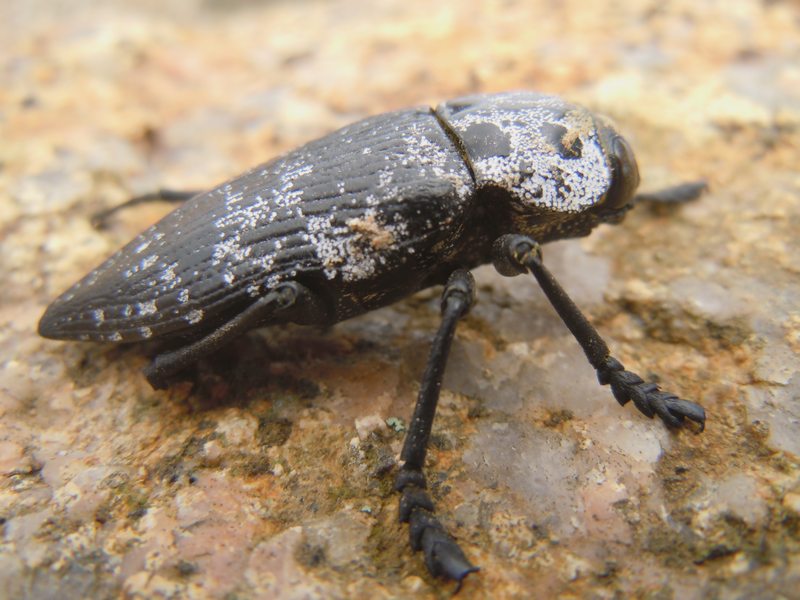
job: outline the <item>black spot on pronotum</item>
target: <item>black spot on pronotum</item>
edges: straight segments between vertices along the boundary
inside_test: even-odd
[[[500,128],[493,124],[488,122],[483,122],[470,125],[461,135],[463,144],[474,159],[478,159],[494,157],[507,157],[511,152],[511,146],[507,136]]]

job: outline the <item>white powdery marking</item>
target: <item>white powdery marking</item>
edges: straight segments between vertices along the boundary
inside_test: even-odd
[[[157,308],[155,300],[151,300],[137,304],[137,313],[142,316],[145,316],[157,313]]]
[[[308,219],[307,228],[309,241],[313,246],[322,265],[324,274],[329,280],[341,276],[344,281],[354,281],[366,279],[373,275],[378,264],[386,260],[384,255],[393,251],[408,234],[408,224],[396,214],[393,222],[388,224],[380,222],[380,213],[375,209],[369,208],[358,218],[349,219],[344,226],[334,224],[334,215],[318,215]]]
[[[424,130],[415,127],[402,137],[407,146],[404,160],[410,159],[411,164],[424,167],[437,168],[443,172],[449,170],[447,167],[452,157],[452,151],[449,146],[445,147],[432,141],[424,134]],[[420,175],[424,177],[427,173],[427,169],[423,168]]]
[[[140,264],[142,270],[146,270],[158,261],[159,256],[154,254],[149,256],[142,260]]]
[[[228,207],[239,202],[243,199],[243,194],[241,190],[236,192],[226,191],[225,198],[225,202]]]
[[[252,265],[254,270],[262,272],[271,270],[276,258],[276,254],[265,254],[255,258]]]
[[[125,305],[122,310],[122,313],[123,317],[130,317],[133,313],[133,307],[130,305]]]
[[[176,278],[175,270],[178,265],[177,261],[166,266],[160,277],[161,280],[168,283],[173,282]]]
[[[177,302],[181,304],[186,304],[189,300],[189,291],[186,287],[180,290],[180,291],[177,298]]]
[[[276,287],[282,281],[282,277],[278,274],[271,274],[267,279],[264,285],[265,289],[272,289]]]
[[[144,326],[146,327],[140,327],[138,330],[140,336],[145,339],[152,337],[152,330],[148,327]]]
[[[332,225],[333,219],[333,215],[317,215],[309,218],[307,222],[307,229],[309,241],[314,245],[317,255],[323,266],[325,276],[329,279],[334,279],[337,273],[336,269],[344,260],[341,245],[336,241],[334,229]]]
[[[204,315],[203,311],[199,309],[196,309],[191,311],[187,314],[185,318],[188,323],[192,324],[196,324],[202,320]]]
[[[222,274],[223,281],[224,281],[227,286],[231,286],[235,280],[236,278],[235,274],[233,272],[225,270]]]
[[[92,286],[96,282],[102,271],[101,269],[97,269],[88,275],[84,283],[87,287]]]
[[[152,241],[153,240],[149,239],[144,241],[135,248],[134,251],[135,254],[139,254],[145,250],[149,247]]]
[[[97,324],[103,323],[105,319],[105,314],[103,310],[101,309],[97,309],[93,311],[92,312],[92,316],[94,320]]]
[[[384,188],[393,182],[394,176],[394,171],[391,169],[381,169],[378,174],[378,183],[377,188],[380,189]]]
[[[114,341],[112,342],[120,341],[123,339],[121,334],[118,332],[109,333],[107,337],[108,341]]]
[[[251,252],[251,247],[242,247],[240,244],[240,233],[235,235],[224,237],[215,245],[212,251],[212,265],[216,266],[223,263],[229,264],[241,264]]]
[[[282,190],[281,194],[276,198],[277,205],[283,207],[291,207],[301,202],[305,191],[301,189],[296,190],[288,189],[286,191]]]
[[[260,287],[259,285],[254,283],[247,286],[246,291],[250,297],[256,297],[260,295]]]

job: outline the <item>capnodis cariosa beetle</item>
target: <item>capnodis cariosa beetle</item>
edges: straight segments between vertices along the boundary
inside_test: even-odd
[[[442,377],[457,321],[467,313],[474,299],[473,268],[492,261],[500,274],[512,276],[530,271],[595,368],[601,384],[608,384],[621,405],[630,401],[649,418],[657,414],[667,426],[678,427],[688,419],[704,426],[703,407],[664,391],[626,370],[542,263],[539,243],[589,234],[600,223],[617,223],[641,199],[672,202],[695,198],[703,185],[687,184],[645,197],[635,194],[640,178],[631,148],[607,121],[556,97],[525,93],[468,96],[431,108],[413,108],[365,119],[292,151],[202,194],[177,194],[187,201],[132,241],[54,301],[39,322],[39,333],[48,338],[113,342],[167,341],[171,348],[157,355],[144,373],[154,388],[163,388],[192,363],[250,329],[285,322],[326,326],[389,304],[430,286],[444,284],[441,325],[435,336],[403,450],[395,487],[400,493],[400,519],[409,523],[412,548],[422,549],[429,572],[459,581],[475,569],[435,516],[423,468]]]

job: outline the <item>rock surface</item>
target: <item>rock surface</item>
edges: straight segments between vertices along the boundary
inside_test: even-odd
[[[50,300],[167,209],[158,205],[129,210],[101,233],[88,224],[92,212],[157,187],[201,189],[364,115],[479,91],[531,89],[560,94],[612,116],[636,150],[646,189],[706,177],[712,190],[700,201],[671,211],[640,208],[619,227],[603,227],[588,238],[545,247],[545,259],[628,367],[707,407],[706,433],[674,432],[613,401],[530,278],[503,279],[489,267],[478,270],[479,302],[458,332],[444,386],[429,464],[432,489],[444,519],[482,572],[467,578],[462,597],[673,598],[797,597],[800,586],[800,170],[800,6],[795,2],[558,2],[380,0],[361,3],[192,0],[84,3],[54,0],[31,0],[0,5],[0,281],[0,519],[0,589],[9,597],[332,598],[447,597],[453,587],[427,575],[420,556],[409,551],[391,487],[393,471],[437,317],[438,290],[324,331],[284,327],[255,333],[201,366],[194,381],[155,393],[140,374],[153,349],[51,342],[35,336],[36,322]]]

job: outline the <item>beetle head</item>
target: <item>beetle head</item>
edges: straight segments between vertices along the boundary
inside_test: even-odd
[[[612,218],[617,215],[622,216],[628,209],[640,182],[638,167],[632,150],[626,140],[616,132],[611,124],[600,118],[596,118],[599,141],[608,160],[610,171],[610,184],[605,194],[593,208],[596,212],[607,215]]]

